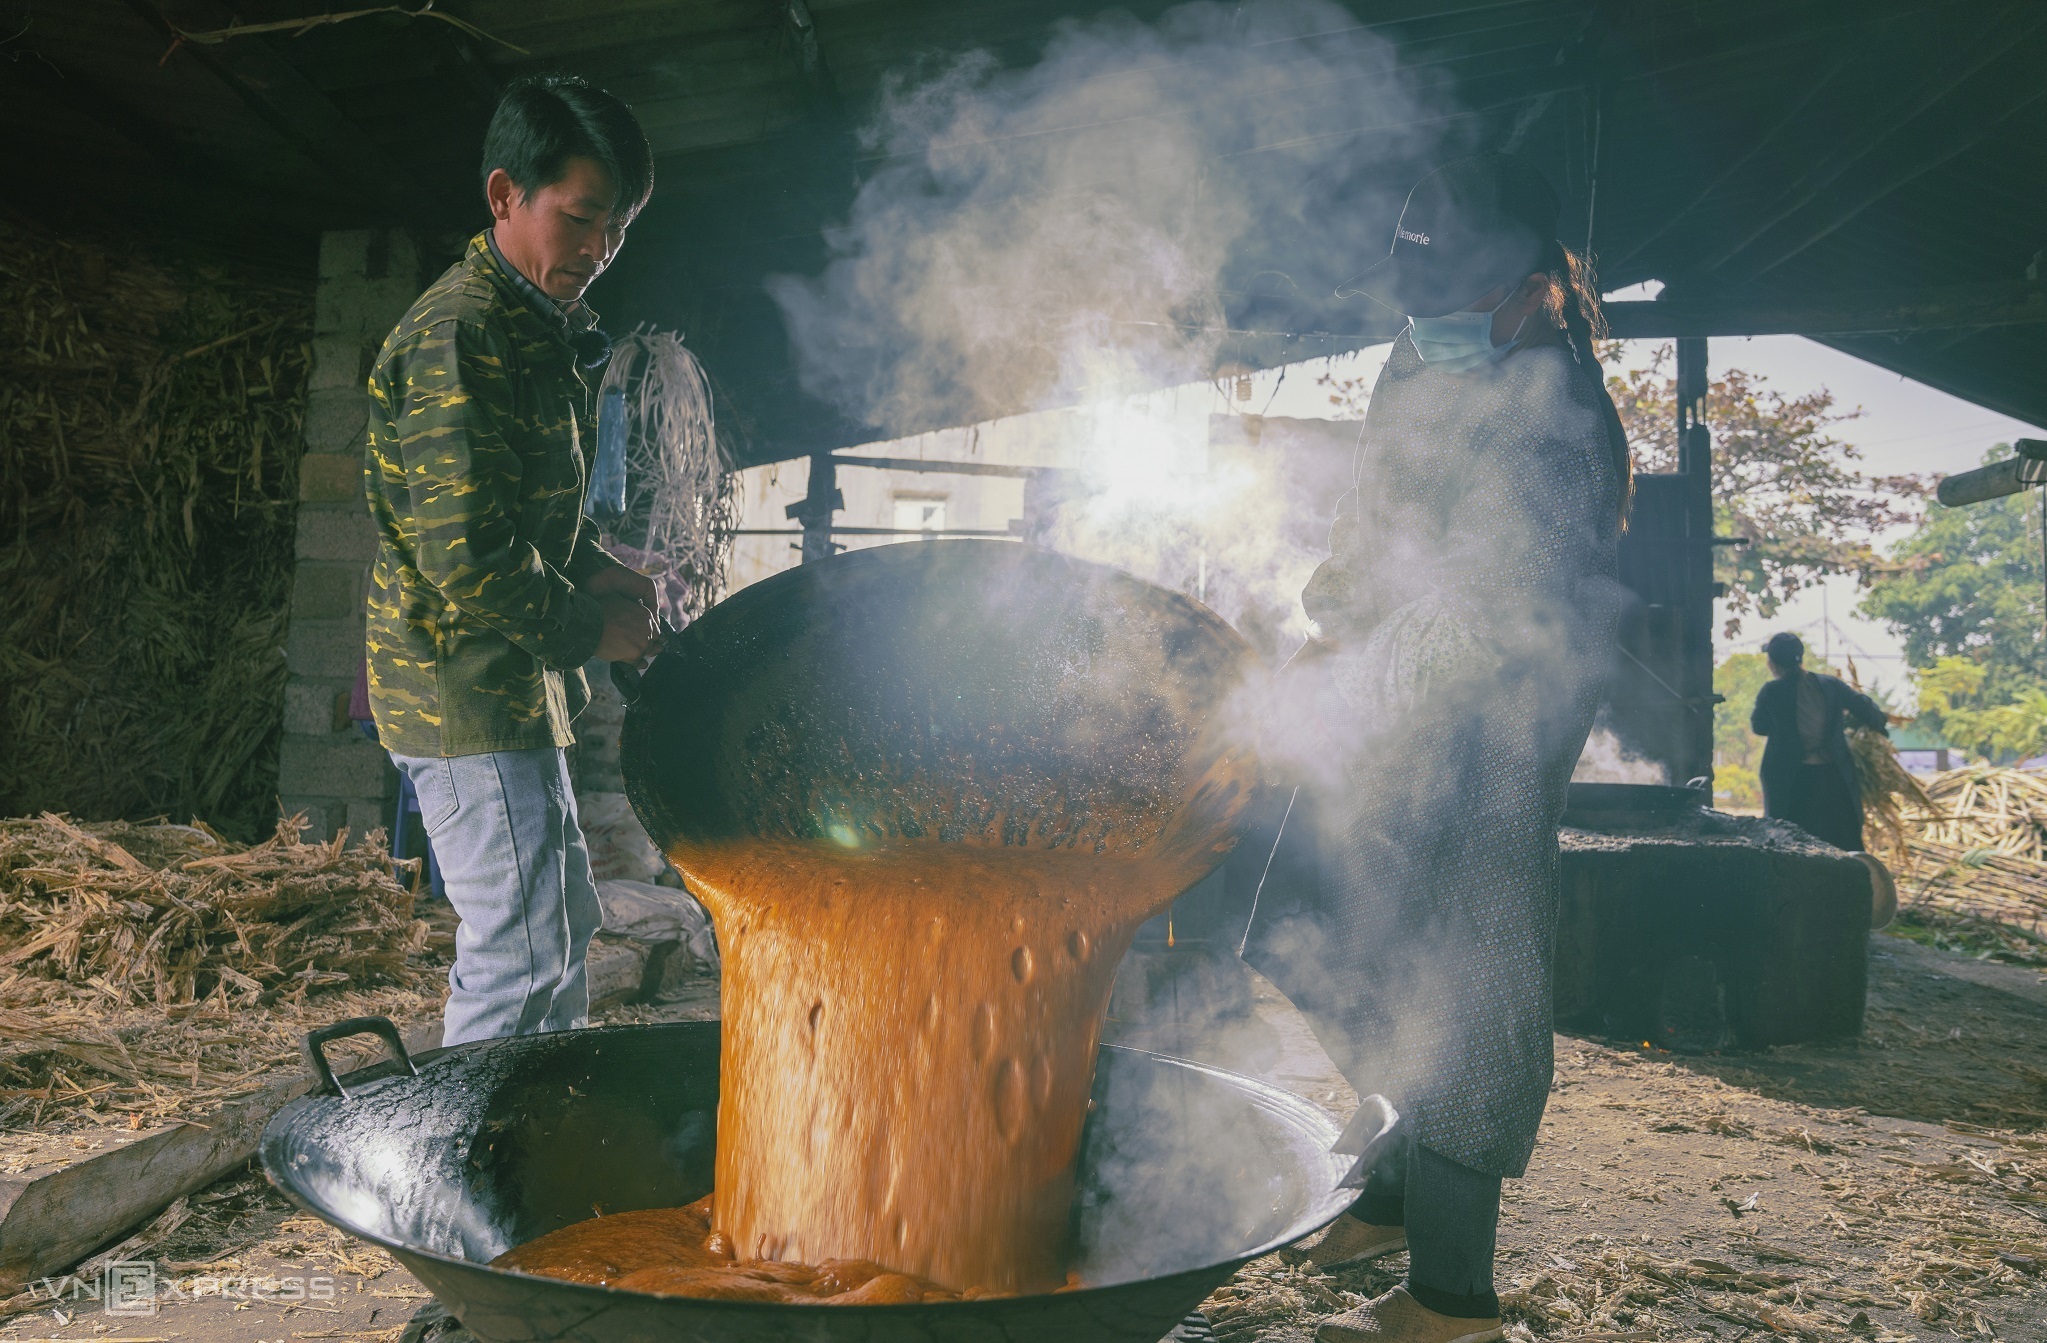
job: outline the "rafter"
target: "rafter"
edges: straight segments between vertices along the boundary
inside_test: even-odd
[[[404,170],[343,114],[260,35],[211,46],[179,45],[171,58],[195,60],[237,96],[280,138],[381,212],[399,220],[414,216],[420,203]],[[179,0],[167,10],[153,0],[127,0],[128,6],[174,44],[177,29],[219,29],[234,26],[238,15],[217,0]]]
[[[1918,120],[2047,23],[2047,9],[2028,5],[2000,10],[1989,18],[1966,48],[1911,91],[1889,103],[1856,135],[1848,138],[1780,193],[1772,204],[1756,212],[1747,231],[1693,262],[1697,274],[1724,272],[1748,277],[1762,272],[1755,255],[1743,255],[1782,226],[1813,210],[1831,217],[1841,212],[1829,192],[1846,176]],[[1916,155],[1904,174],[1888,170],[1879,179],[1892,184],[1874,196],[1865,191],[1849,192],[1847,219],[1934,163],[1908,171],[1927,155]],[[1770,253],[1772,266],[1789,254],[1780,245]],[[1791,250],[1800,250],[1817,238],[1807,237]],[[1811,233],[1792,227],[1795,234]]]
[[[1888,292],[1866,291],[1851,296],[1799,301],[1768,295],[1702,300],[1621,302],[1605,305],[1613,336],[1634,339],[1784,334],[1834,336],[1996,327],[2047,323],[2047,287],[2036,283],[2000,283]]]

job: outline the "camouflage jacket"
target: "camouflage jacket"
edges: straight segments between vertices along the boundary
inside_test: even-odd
[[[426,290],[387,338],[373,367],[364,485],[379,540],[368,600],[367,649],[371,705],[382,746],[400,755],[432,757],[573,744],[570,722],[589,700],[581,665],[594,654],[602,631],[601,607],[577,582],[619,562],[598,546],[581,519],[587,475],[583,439],[594,441],[594,402],[558,314],[536,311],[479,234],[462,259]]]

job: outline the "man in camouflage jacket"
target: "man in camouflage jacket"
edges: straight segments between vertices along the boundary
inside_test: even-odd
[[[380,741],[413,784],[450,900],[461,917],[445,1015],[445,1043],[566,1028],[587,1022],[586,952],[601,915],[563,754],[589,693],[581,666],[593,656],[638,663],[652,650],[654,585],[599,547],[581,518],[604,343],[581,292],[609,261],[651,185],[651,158],[637,124],[621,102],[578,81],[546,76],[508,90],[485,139],[484,184],[495,222],[418,300],[388,337],[375,364],[364,481],[379,540],[367,612],[369,694]]]

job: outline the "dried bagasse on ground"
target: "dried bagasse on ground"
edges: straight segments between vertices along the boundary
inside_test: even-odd
[[[18,994],[29,991],[18,980],[44,980],[86,990],[115,1007],[150,1001],[162,1010],[223,994],[235,1002],[271,1001],[327,984],[373,985],[407,980],[407,957],[425,948],[426,925],[413,917],[413,895],[395,879],[381,831],[353,849],[345,847],[346,833],[325,844],[302,843],[300,819],[281,821],[273,837],[252,847],[234,844],[201,827],[117,823],[83,826],[48,813],[38,818],[0,822],[0,968]]]
[[[128,1124],[196,1117],[272,1082],[296,1060],[297,1042],[312,1024],[376,1012],[409,1023],[439,1010],[447,939],[414,914],[412,893],[398,880],[380,832],[351,849],[343,835],[328,843],[302,843],[300,821],[286,821],[261,845],[237,845],[203,826],[125,823],[83,824],[49,815],[0,822],[0,1130]],[[33,1159],[0,1143],[0,1165]]]

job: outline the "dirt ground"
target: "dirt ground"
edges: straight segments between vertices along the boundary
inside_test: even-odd
[[[1867,1031],[1860,1041],[1698,1057],[1676,1056],[1631,1044],[1558,1037],[1558,1079],[1529,1178],[1509,1183],[1501,1231],[1500,1285],[1516,1338],[1728,1341],[1763,1335],[1883,1342],[1954,1337],[2047,1341],[2047,1131],[2047,1017],[2047,980],[2037,970],[1985,962],[1882,935],[1873,938]],[[394,1343],[427,1293],[389,1258],[291,1210],[255,1173],[243,1172],[184,1202],[131,1254],[158,1262],[158,1310],[150,1317],[109,1316],[98,1301],[13,1300],[0,1340],[212,1341],[236,1343],[336,1338]],[[1316,1321],[1399,1280],[1405,1260],[1327,1275],[1297,1268],[1276,1256],[1252,1263],[1205,1304],[1222,1340],[1305,1343]],[[1253,982],[1253,1011],[1190,1052],[1264,1077],[1336,1109],[1354,1101],[1295,1013],[1267,986]],[[1116,1023],[1124,1042],[1169,1050],[1180,1045],[1170,1018]],[[711,999],[659,1014],[715,1015]],[[610,1019],[647,1019],[653,1011],[638,1007]]]
[[[1557,1079],[1528,1178],[1507,1185],[1500,1237],[1499,1284],[1514,1337],[1593,1340],[1727,1340],[1774,1334],[1812,1339],[1992,1338],[2047,1343],[2047,1134],[2032,1133],[2047,1116],[2047,980],[2035,969],[1996,965],[1881,935],[1873,938],[1866,1032],[1859,1041],[1690,1057],[1625,1044],[1557,1037]],[[1405,1269],[1404,1256],[1331,1275],[1295,1269],[1276,1256],[1250,1265],[1205,1304],[1220,1339],[1306,1343],[1318,1319],[1392,1286]]]

